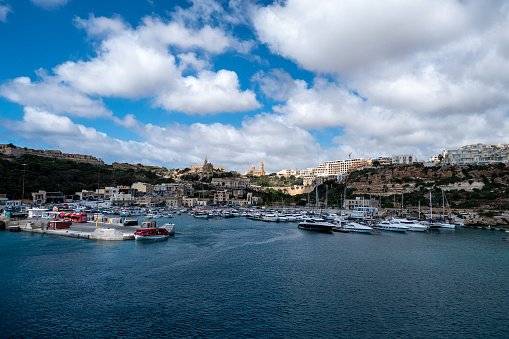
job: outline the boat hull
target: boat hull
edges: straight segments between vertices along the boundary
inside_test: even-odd
[[[321,222],[303,222],[299,223],[298,228],[306,230],[320,232],[324,233],[328,233],[332,232],[333,228],[335,225],[327,223]]]
[[[165,235],[149,235],[151,236],[143,235],[134,235],[136,241],[137,240],[149,241],[152,240],[165,240],[169,238],[169,234]]]
[[[143,229],[138,229],[135,233],[134,231],[134,236],[135,240],[139,240],[143,241],[150,240],[165,240],[169,238],[170,234],[166,228],[141,228]]]

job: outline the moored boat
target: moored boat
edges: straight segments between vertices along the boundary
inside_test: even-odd
[[[354,222],[350,222],[343,226],[344,229],[352,232],[365,233],[373,233],[374,231],[374,229],[372,227],[358,223]]]
[[[155,227],[153,228],[142,228],[135,231],[134,234],[135,240],[163,240],[168,239],[170,234],[168,230],[167,229],[162,227],[158,228],[159,227]]]
[[[21,232],[21,230],[20,226],[11,226],[9,229],[10,232]]]
[[[429,229],[429,225],[422,224],[416,220],[409,220],[405,218],[392,218],[390,222],[393,224],[398,225],[402,225],[407,226],[409,231],[420,232],[421,232],[425,231]]]
[[[382,230],[397,232],[405,232],[410,229],[408,228],[410,227],[401,224],[393,223],[392,222],[388,220],[384,220],[377,224],[376,224],[375,228]]]
[[[335,225],[326,221],[322,220],[312,219],[308,219],[304,221],[303,221],[298,224],[298,228],[299,228],[312,231],[325,232],[332,232],[332,230]]]
[[[204,211],[197,211],[194,213],[194,217],[196,218],[207,219],[209,216],[208,212]]]

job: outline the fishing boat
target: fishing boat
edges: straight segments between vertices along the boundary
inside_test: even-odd
[[[333,227],[337,226],[336,225],[320,219],[308,219],[304,221],[303,221],[298,224],[298,228],[299,228],[312,231],[325,232],[332,232]]]
[[[145,228],[137,229],[134,233],[135,240],[163,240],[168,239],[170,234],[168,230],[167,229],[162,227],[158,228],[159,227],[154,227],[152,228]]]

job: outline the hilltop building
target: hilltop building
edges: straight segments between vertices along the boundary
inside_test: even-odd
[[[251,168],[247,173],[246,171],[245,175],[261,176],[265,175],[264,165],[263,161],[263,157],[261,160],[260,166],[260,170],[258,172],[255,168],[254,163]]]
[[[14,156],[18,158],[26,154],[44,157],[60,159],[65,160],[70,160],[78,162],[83,162],[92,164],[97,165],[104,165],[104,163],[101,159],[97,159],[97,158],[90,155],[73,154],[69,154],[63,153],[58,150],[38,150],[18,147],[11,144],[0,144],[0,154],[10,155]]]
[[[414,162],[414,160],[413,155],[406,154],[404,155],[393,155],[392,158],[392,163],[395,164],[410,164]]]
[[[316,169],[315,174],[322,175],[332,175],[345,174],[360,167],[367,166],[371,165],[371,159],[349,159],[347,160],[343,160],[329,161],[319,165]]]
[[[190,168],[190,173],[197,173],[201,174],[212,175],[214,171],[214,166],[210,163],[208,161],[206,155],[202,166],[198,165],[191,165]]]
[[[278,176],[289,177],[293,175],[294,176],[296,176],[300,174],[300,171],[296,171],[289,169],[284,169],[276,173]]]
[[[509,144],[483,144],[479,143],[477,144],[464,146],[457,149],[448,150],[444,150],[442,154],[443,164],[446,165],[482,165],[498,163],[509,163]]]

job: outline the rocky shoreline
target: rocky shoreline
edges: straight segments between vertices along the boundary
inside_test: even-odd
[[[464,220],[464,225],[469,226],[504,226],[502,225],[508,226],[508,230],[509,228],[509,221],[507,218],[501,217],[491,217],[476,215],[468,215]]]

